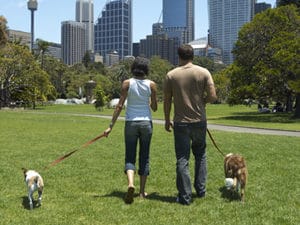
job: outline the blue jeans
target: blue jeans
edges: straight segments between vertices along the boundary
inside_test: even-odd
[[[153,128],[152,121],[126,121],[125,124],[125,174],[127,170],[136,170],[135,164],[136,162],[137,146],[138,141],[139,143],[139,167],[138,174],[144,176],[149,175],[149,161],[150,145],[152,136]]]
[[[179,202],[185,204],[190,204],[192,200],[192,190],[189,169],[190,150],[191,148],[195,159],[195,168],[194,187],[196,191],[198,196],[205,194],[206,190],[206,180],[207,176],[206,159],[206,134],[207,124],[206,120],[201,122],[193,123],[174,123],[174,130],[175,150],[177,162],[176,165],[176,183],[178,191]]]

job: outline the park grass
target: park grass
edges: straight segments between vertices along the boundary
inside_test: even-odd
[[[208,165],[207,195],[204,199],[194,198],[193,204],[189,206],[183,206],[175,203],[176,192],[175,179],[175,159],[172,134],[165,132],[162,125],[154,124],[154,131],[151,149],[151,172],[147,184],[148,200],[142,200],[137,197],[132,205],[124,204],[123,199],[127,186],[126,177],[123,172],[124,162],[124,145],[123,132],[124,122],[120,120],[116,124],[113,131],[109,137],[101,139],[88,147],[80,150],[69,158],[47,170],[43,168],[57,158],[78,147],[99,134],[107,127],[109,120],[92,117],[82,117],[59,113],[37,114],[24,111],[0,111],[0,136],[1,150],[0,159],[1,163],[0,172],[1,176],[0,183],[1,192],[0,199],[0,224],[41,224],[45,225],[94,224],[206,224],[217,225],[221,224],[258,225],[293,225],[300,224],[299,210],[300,206],[300,160],[299,138],[224,132],[212,130],[213,136],[224,153],[232,152],[241,154],[246,158],[249,172],[249,180],[246,191],[246,201],[243,205],[239,201],[228,199],[224,189],[223,158],[208,139],[207,145]],[[28,205],[21,167],[25,167],[38,170],[43,176],[45,183],[45,188],[42,206],[32,211],[28,210]],[[135,182],[138,193],[139,181],[137,176]],[[193,164],[191,159],[191,175],[193,175]]]
[[[283,130],[300,131],[300,119],[293,118],[293,113],[258,113],[256,106],[249,107],[242,105],[230,106],[226,104],[207,104],[207,112],[208,122],[211,124],[215,124],[237,126],[263,128]],[[96,115],[112,115],[114,109],[109,109],[104,107],[102,111],[97,111],[93,105],[52,105],[50,106],[42,107],[38,107],[36,111],[40,112],[63,113],[89,114]],[[163,112],[163,107],[162,103],[159,103],[157,112],[153,113],[153,118],[158,119],[164,119]],[[121,111],[121,116],[124,116],[125,110]]]

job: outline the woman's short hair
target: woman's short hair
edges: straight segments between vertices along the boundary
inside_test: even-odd
[[[186,60],[193,60],[194,56],[194,52],[192,46],[188,44],[185,44],[181,45],[178,49],[178,54],[181,59]]]
[[[148,75],[149,71],[149,60],[145,58],[141,57],[136,57],[131,67],[131,71],[134,76],[141,76]]]

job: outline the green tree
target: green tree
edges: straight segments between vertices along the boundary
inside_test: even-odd
[[[9,106],[10,103],[16,101],[20,101],[32,106],[34,108],[37,101],[47,101],[48,97],[53,95],[54,89],[50,82],[48,78],[48,74],[42,70],[27,47],[11,43],[7,43],[5,47],[0,51],[0,82],[3,89],[4,94],[1,98],[1,106]]]
[[[300,5],[300,0],[279,0],[277,4],[277,6],[283,6],[293,4],[297,6],[299,9]]]
[[[173,68],[173,66],[171,63],[164,59],[162,59],[158,56],[155,56],[150,59],[150,64],[149,79],[153,80],[157,85],[157,98],[162,101],[163,95],[162,90],[163,92],[163,83],[167,72]]]
[[[4,46],[8,40],[7,29],[7,22],[5,18],[6,17],[0,16],[0,48]]]
[[[95,87],[95,100],[96,98],[95,104],[95,108],[100,111],[104,110],[103,109],[103,108],[107,102],[107,96],[105,96],[105,92],[104,91],[100,85],[97,85],[96,89]]]
[[[294,5],[280,7],[275,9],[270,9],[255,16],[253,21],[243,26],[239,33],[235,48],[233,51],[235,58],[234,64],[229,72],[230,74],[230,89],[229,104],[243,103],[245,99],[251,99],[259,101],[278,101],[286,103],[288,111],[291,109],[290,104],[297,94],[298,96],[299,90],[292,88],[296,86],[289,84],[299,82],[299,56],[300,20],[299,13]],[[287,59],[291,60],[287,63]],[[297,107],[300,107],[298,103]]]
[[[36,42],[37,42],[38,50],[38,55],[42,56],[41,57],[41,68],[44,69],[44,58],[45,54],[48,50],[48,48],[50,44],[50,43],[41,39],[37,39]]]
[[[92,62],[90,52],[88,51],[86,51],[83,57],[82,62],[87,69],[88,67],[91,63]]]

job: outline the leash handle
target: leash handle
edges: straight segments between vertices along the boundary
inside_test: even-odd
[[[207,131],[207,132],[212,142],[215,147],[220,153],[224,158],[225,156],[225,155],[219,148],[216,143],[209,130],[208,128]]]
[[[90,140],[81,146],[81,147],[71,151],[71,152],[68,153],[60,157],[52,162],[46,167],[45,166],[45,170],[49,169],[49,168],[54,166],[59,163],[73,154],[77,151],[90,145],[99,139],[107,135],[104,133],[102,133],[102,134],[98,136],[93,139]]]

